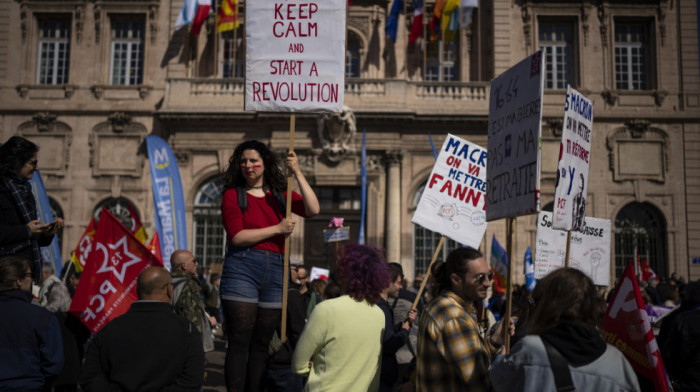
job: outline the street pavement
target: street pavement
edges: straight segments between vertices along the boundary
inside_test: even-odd
[[[207,373],[206,381],[203,386],[203,392],[226,392],[224,372],[225,355],[226,347],[225,349],[226,342],[221,337],[217,336],[215,338],[215,350],[205,354],[205,356],[207,363],[205,369]]]

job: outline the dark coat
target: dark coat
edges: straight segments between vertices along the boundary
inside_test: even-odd
[[[408,331],[400,327],[402,323],[394,324],[394,317],[392,309],[387,301],[381,299],[376,303],[384,313],[385,317],[385,325],[382,337],[382,355],[380,385],[380,391],[391,391],[394,383],[396,382],[398,375],[398,364],[396,356],[396,352],[408,342]]]
[[[44,308],[31,304],[31,293],[17,289],[0,292],[0,326],[0,391],[9,390],[38,390],[51,385],[52,380],[60,373],[64,360],[64,356],[61,332],[58,319],[51,313]]]
[[[125,314],[113,320],[98,332],[88,350],[81,377],[81,385],[85,391],[199,391],[203,382],[204,368],[204,356],[201,337],[194,325],[176,314],[168,303],[153,301],[136,301]]]

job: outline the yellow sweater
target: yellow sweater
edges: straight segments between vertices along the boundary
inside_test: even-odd
[[[365,301],[356,301],[346,295],[338,298],[324,301],[315,307],[295,349],[292,361],[292,370],[298,374],[310,374],[304,391],[323,391],[371,392],[378,390],[381,364],[381,339],[385,323],[383,312],[377,305],[370,305]],[[307,365],[312,360],[312,367]]]

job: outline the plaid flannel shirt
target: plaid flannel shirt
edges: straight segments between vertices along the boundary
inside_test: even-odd
[[[423,392],[456,391],[488,391],[492,390],[489,374],[490,359],[492,347],[480,336],[476,318],[476,310],[471,304],[467,304],[453,292],[445,291],[428,305],[422,313],[419,324],[416,382],[417,391]]]

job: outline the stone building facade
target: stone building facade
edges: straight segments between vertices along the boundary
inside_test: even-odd
[[[387,37],[384,29],[392,1],[354,0],[348,8],[345,110],[341,115],[296,114],[294,147],[309,181],[316,189],[322,204],[321,216],[298,225],[292,241],[292,255],[311,265],[331,266],[336,245],[318,240],[331,217],[344,217],[354,239],[360,222],[360,155],[362,132],[366,131],[368,155],[367,243],[386,249],[387,259],[403,264],[408,278],[425,269],[439,237],[409,222],[434,161],[429,138],[439,147],[448,131],[485,147],[491,79],[542,46],[549,52],[542,128],[542,206],[552,203],[567,82],[596,102],[587,215],[613,220],[611,280],[618,275],[635,246],[661,276],[676,272],[687,278],[700,279],[700,68],[696,0],[582,0],[578,1],[504,0],[483,1],[451,42],[431,41],[427,32],[413,45],[408,40],[413,11],[408,3],[400,16],[396,43]],[[282,157],[289,146],[290,114],[243,111],[245,40],[245,0],[241,4],[241,26],[234,32],[216,34],[212,15],[198,37],[191,36],[187,30],[172,31],[184,0],[0,0],[0,139],[19,134],[40,144],[39,166],[55,211],[68,222],[61,237],[63,257],[67,259],[90,219],[104,204],[123,216],[129,203],[134,207],[151,235],[154,227],[152,197],[144,137],[153,133],[167,140],[177,156],[184,189],[190,247],[205,264],[220,264],[225,244],[218,207],[221,191],[220,177],[235,146],[243,140],[261,139]],[[515,220],[514,271],[522,271],[522,255],[535,241],[534,215]],[[488,256],[492,235],[505,243],[505,222],[490,222],[481,248]],[[427,15],[431,14],[435,1],[426,0]],[[524,280],[519,272],[515,273],[516,282]],[[449,240],[445,252],[456,245]]]

